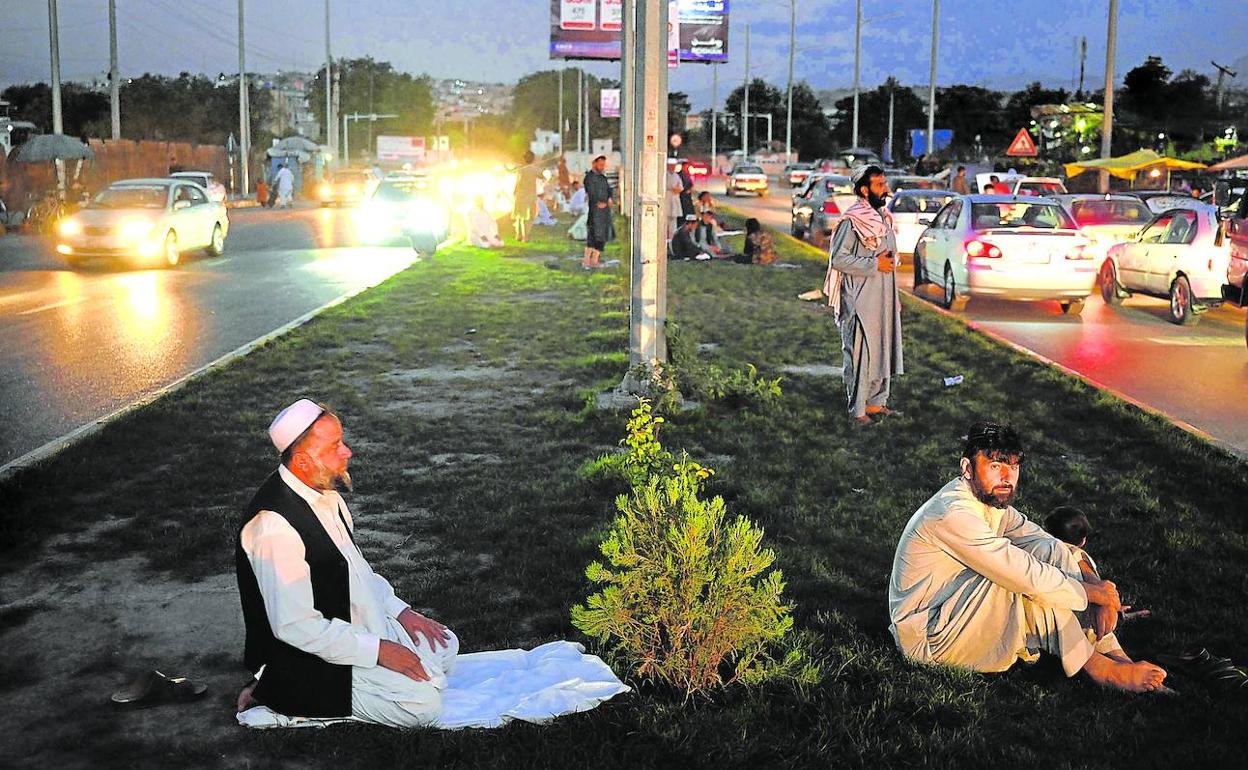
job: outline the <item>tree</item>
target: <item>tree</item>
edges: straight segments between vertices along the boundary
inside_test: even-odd
[[[1123,108],[1154,124],[1163,121],[1168,110],[1169,82],[1172,72],[1163,64],[1161,57],[1149,56],[1144,63],[1130,70],[1124,78]]]
[[[886,83],[871,91],[861,92],[859,98],[859,144],[870,148],[882,150],[887,135],[890,92],[893,100],[894,126],[894,143],[893,158],[897,160],[906,155],[908,146],[907,131],[911,128],[926,127],[925,105],[912,88],[902,86],[894,79],[890,78]],[[837,121],[832,130],[833,143],[840,148],[851,147],[853,102],[851,96],[836,101]]]
[[[368,113],[394,114],[399,117],[378,124],[376,130],[388,134],[422,136],[428,134],[433,127],[435,114],[431,81],[427,75],[414,75],[396,71],[389,62],[379,62],[369,57],[355,59],[340,59],[337,63],[339,74],[339,114]],[[308,90],[307,99],[317,120],[321,125],[325,125],[325,79],[323,68]],[[359,152],[371,151],[365,141],[350,144]]]
[[[1005,108],[1005,122],[1007,131],[1017,131],[1018,128],[1027,127],[1032,119],[1031,108],[1038,105],[1049,104],[1066,104],[1072,96],[1064,89],[1047,89],[1038,81],[1029,84],[1024,90],[1013,93],[1008,99]]]
[[[792,140],[793,147],[798,156],[809,159],[826,155],[833,144],[831,125],[814,90],[805,81],[794,84],[793,93],[793,117]]]
[[[688,93],[680,92],[670,92],[668,96],[668,134],[680,134],[683,138],[685,131],[686,119],[691,109]]]
[[[749,85],[749,109],[752,116],[767,114],[772,115],[773,131],[778,128],[782,134],[785,117],[785,101],[782,91],[760,79],[753,79]],[[741,114],[745,90],[744,86],[738,86],[729,95],[725,104],[725,123],[728,142],[720,141],[730,147],[733,143],[739,149],[741,142]],[[749,127],[752,146],[760,146],[759,138],[766,136],[767,125],[765,119],[751,117]]]
[[[546,70],[521,77],[514,90],[512,113],[515,131],[525,138],[525,143],[532,138],[534,129],[558,130],[559,70]],[[602,88],[619,88],[618,81],[597,78],[584,72],[589,100],[589,134],[591,138],[618,138],[620,128],[618,119],[602,117],[600,111]],[[564,137],[570,149],[576,149],[575,134],[578,125],[577,106],[578,70],[565,70],[563,75],[564,115],[571,130]]]

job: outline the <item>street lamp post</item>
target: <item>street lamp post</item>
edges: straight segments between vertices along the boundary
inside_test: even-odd
[[[851,146],[855,148],[859,146],[859,119],[860,85],[861,36],[862,20],[862,0],[856,0],[854,69],[853,80],[853,116]]]
[[[111,134],[112,139],[116,140],[121,139],[119,97],[119,76],[116,17],[116,0],[109,0],[110,54],[110,67],[109,71],[110,85],[110,100]]]
[[[371,123],[381,119],[398,118],[398,115],[394,114],[359,113],[352,113],[342,115],[342,148],[341,157],[343,165],[349,165],[349,130],[348,121],[369,120]]]
[[[1112,132],[1114,112],[1114,102],[1116,39],[1118,10],[1118,0],[1110,0],[1107,33],[1104,98],[1104,116],[1102,128],[1101,158],[1110,158],[1112,153]],[[1109,190],[1109,172],[1101,171],[1099,177],[1099,191],[1103,193]]]
[[[711,63],[712,71],[711,122],[711,167],[710,172],[713,176],[717,171],[717,126],[718,118],[717,114],[718,84],[718,72],[719,62]]]
[[[793,88],[795,48],[796,0],[789,0],[790,6],[790,39],[788,69],[788,79],[786,117],[786,135],[785,156],[786,162],[792,162],[792,148]],[[857,123],[856,117],[857,113],[855,100],[855,136]]]
[[[929,80],[929,100],[926,153],[929,157],[933,154],[935,147],[934,133],[936,106],[936,91],[938,35],[939,0],[933,0],[932,25],[932,33]]]
[[[249,166],[250,146],[249,90],[245,60],[245,0],[238,0],[239,46],[239,118],[240,122],[239,161],[240,172],[239,177],[240,191],[245,197],[250,191]]]

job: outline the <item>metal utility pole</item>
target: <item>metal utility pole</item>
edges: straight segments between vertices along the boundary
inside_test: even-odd
[[[558,72],[558,130],[560,141],[560,152],[562,156],[565,149],[563,139],[564,107],[564,70],[562,67]]]
[[[932,29],[929,82],[929,102],[926,153],[929,157],[933,154],[935,143],[934,137],[936,106],[936,91],[938,35],[939,0],[933,0]]]
[[[895,86],[892,78],[890,76],[889,83],[889,103],[888,124],[886,144],[888,148],[888,157],[884,158],[887,162],[892,163],[895,156],[894,135],[894,106]]]
[[[249,169],[250,145],[249,89],[245,61],[245,15],[244,0],[238,0],[239,48],[239,112],[240,128],[239,161],[240,173],[239,178],[240,188],[239,192],[245,197],[250,191]]]
[[[749,157],[748,149],[749,123],[748,116],[749,112],[750,58],[750,25],[746,24],[745,51],[745,69],[742,108],[742,143],[743,161],[748,161]]]
[[[334,145],[336,149],[340,149],[340,138],[337,134],[337,116],[340,110],[341,87],[340,80],[342,74],[341,67],[334,70],[332,82],[333,86],[332,113],[335,120],[335,130]],[[343,160],[340,152],[335,152],[335,167],[343,165]]]
[[[711,167],[710,171],[713,176],[717,172],[717,125],[718,121],[717,112],[718,71],[719,63],[711,63],[713,77],[712,82],[711,111]]]
[[[59,47],[59,26],[57,10],[57,0],[48,0],[50,47],[51,71],[52,121],[53,134],[63,134],[63,129],[61,94],[61,81]]]
[[[587,153],[591,152],[590,108],[590,91],[591,83],[590,78],[586,77],[584,85],[584,99],[583,103],[584,119],[584,148]]]
[[[1109,0],[1109,13],[1107,29],[1107,42],[1105,72],[1104,103],[1104,118],[1102,127],[1101,158],[1110,158],[1112,153],[1112,138],[1114,99],[1118,0]],[[1099,191],[1104,193],[1109,191],[1109,173],[1101,170],[1099,178]]]
[[[635,148],[634,99],[636,11],[635,2],[624,0],[622,11],[621,50],[621,103],[620,107],[621,145],[620,151],[621,165],[619,171],[621,215],[631,218],[634,214],[633,199],[637,176],[637,155]]]
[[[785,157],[787,163],[791,163],[793,159],[791,154],[793,105],[793,91],[795,44],[796,0],[789,0],[790,6],[790,39],[788,69],[788,79],[787,96]]]
[[[326,132],[325,143],[330,149],[331,153],[337,155],[336,126],[336,120],[333,111],[332,93],[333,89],[331,42],[330,13],[330,0],[325,0],[325,46],[326,56],[324,85],[325,89],[325,112]]]
[[[342,115],[342,157],[345,165],[349,157],[349,121],[368,120],[370,127],[376,120],[383,119],[398,118],[397,114],[355,113]]]
[[[119,96],[119,75],[116,18],[116,0],[109,0],[110,52],[110,67],[109,71],[110,89],[111,138],[117,140],[121,138]]]
[[[663,186],[666,169],[668,72],[667,47],[668,0],[626,0],[625,7],[635,4],[636,12],[633,92],[629,96],[628,103],[633,112],[637,149],[635,156],[638,166],[631,224],[630,372],[625,377],[620,389],[632,393],[648,393],[649,383],[632,375],[639,367],[650,372],[665,365],[667,358],[665,335],[666,305],[666,246],[665,242],[666,202]]]
[[[1080,41],[1079,78],[1077,93],[1077,99],[1081,99],[1084,90],[1085,80],[1085,70],[1087,51],[1087,39],[1085,35]]]
[[[582,153],[587,150],[583,146],[583,122],[584,112],[583,108],[584,94],[584,70],[578,67],[578,97],[577,108],[578,112],[577,135],[577,149],[578,153]]]
[[[1237,77],[1237,72],[1231,70],[1227,67],[1212,61],[1210,62],[1218,71],[1218,75],[1216,87],[1216,107],[1219,112],[1223,109],[1224,99],[1224,84],[1226,75],[1233,79]]]
[[[854,68],[853,81],[853,114],[851,147],[859,147],[859,119],[860,85],[861,36],[862,20],[862,0],[856,0]]]

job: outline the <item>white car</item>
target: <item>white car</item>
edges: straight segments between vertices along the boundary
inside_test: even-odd
[[[1014,174],[995,172],[983,172],[976,175],[975,180],[976,188],[982,192],[995,175],[998,182],[1007,186],[1008,194],[1015,195],[1053,196],[1067,193],[1067,189],[1061,180],[1053,177],[1033,177]]]
[[[170,178],[194,182],[204,188],[208,195],[209,199],[215,202],[224,202],[227,196],[227,192],[225,186],[214,178],[211,172],[199,171],[183,171],[170,174]]]
[[[1091,240],[1089,249],[1098,263],[1102,262],[1113,245],[1134,239],[1142,228],[1151,221],[1154,216],[1146,204],[1135,196],[1113,193],[1098,194],[1089,193],[1052,196],[1070,213],[1083,234]]]
[[[898,251],[902,254],[912,254],[919,239],[937,213],[955,194],[945,190],[907,189],[895,193],[888,203],[888,207],[893,219]]]
[[[1231,242],[1214,206],[1201,204],[1198,208],[1171,209],[1157,216],[1132,241],[1112,246],[1100,267],[1098,281],[1103,299],[1108,304],[1116,304],[1133,292],[1169,298],[1169,320],[1180,325],[1196,323],[1204,310],[1219,305],[1224,300],[1223,286],[1228,283],[1232,259]]]
[[[179,264],[182,253],[201,248],[211,256],[218,256],[223,252],[229,224],[224,204],[210,200],[202,186],[191,182],[168,178],[125,180],[113,183],[100,192],[87,206],[58,224],[56,251],[73,265],[90,258],[115,258],[173,266]]]
[[[915,286],[935,282],[943,288],[942,303],[947,309],[958,306],[964,298],[980,296],[1022,300],[1058,300],[1064,313],[1078,314],[1095,287],[1097,265],[1087,250],[1089,239],[1081,234],[1068,213],[1054,199],[997,195],[968,195],[955,197],[944,206],[920,238],[914,253]]]
[[[769,180],[764,171],[760,166],[753,164],[739,164],[730,171],[726,181],[726,193],[730,198],[745,192],[754,192],[760,197],[765,197],[768,193]]]

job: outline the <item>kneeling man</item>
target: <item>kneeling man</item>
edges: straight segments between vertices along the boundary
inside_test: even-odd
[[[260,704],[285,717],[348,718],[397,727],[412,727],[430,724],[441,713],[441,692],[458,650],[458,639],[442,625],[413,611],[371,567],[355,544],[352,516],[339,492],[352,490],[348,464],[353,453],[344,442],[342,423],[327,407],[302,398],[278,414],[268,432],[281,457],[280,466],[264,483],[246,509],[236,545],[236,570],[246,630],[245,662],[255,678],[238,697],[239,712]]]
[[[890,629],[904,655],[914,661],[954,665],[984,672],[1003,672],[1020,659],[1033,663],[1042,651],[1058,656],[1068,677],[1082,671],[1099,684],[1135,693],[1162,689],[1166,672],[1150,662],[1133,662],[1124,656],[1102,654],[1086,632],[1105,642],[1105,652],[1117,651],[1112,636],[1121,602],[1115,586],[1079,563],[1067,547],[1010,506],[1018,486],[1023,453],[1020,437],[1013,429],[990,423],[977,423],[971,427],[961,460],[961,473],[919,508],[909,521],[898,544],[889,587]]]

